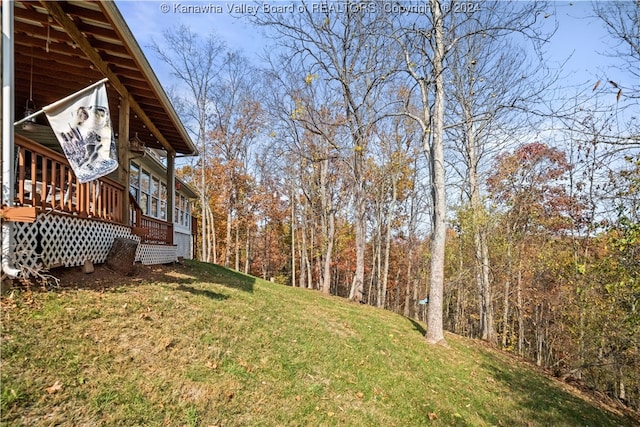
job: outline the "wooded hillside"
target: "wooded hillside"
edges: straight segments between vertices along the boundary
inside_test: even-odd
[[[335,3],[336,7],[309,7],[293,14],[259,13],[248,18],[272,40],[262,66],[229,48],[216,34],[200,35],[186,27],[168,30],[153,48],[172,70],[179,89],[173,99],[195,131],[201,156],[180,172],[200,193],[198,258],[286,285],[316,289],[427,321],[427,339],[441,341],[443,329],[483,340],[527,358],[565,378],[569,376],[640,410],[640,179],[640,21],[636,2],[595,3],[590,13],[607,32],[612,69],[594,71],[590,81],[572,85],[562,65],[548,61],[547,48],[554,40],[556,8],[571,6],[538,2],[476,2],[462,12],[451,3],[434,0],[389,9],[385,2]],[[611,78],[614,62],[622,65],[624,80]]]

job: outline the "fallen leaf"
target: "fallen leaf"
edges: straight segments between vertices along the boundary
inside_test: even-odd
[[[54,384],[51,386],[45,389],[48,394],[53,394],[63,389],[63,385],[60,381],[56,380]]]

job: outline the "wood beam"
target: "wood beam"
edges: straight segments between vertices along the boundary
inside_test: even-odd
[[[145,124],[169,154],[175,154],[175,150],[153,123],[114,72],[110,69],[109,65],[94,48],[86,37],[82,33],[73,20],[69,18],[59,3],[45,0],[40,0],[40,3],[49,13],[67,32],[71,38],[78,46],[89,58],[94,65],[109,79],[109,83],[119,92],[121,96],[128,99],[131,108]]]
[[[130,182],[129,175],[130,169],[129,131],[130,125],[130,108],[128,98],[123,97],[120,102],[119,111],[118,151],[119,163],[119,182],[125,187],[124,195],[122,216],[124,225],[129,225],[130,221],[129,200],[128,193],[129,195]]]

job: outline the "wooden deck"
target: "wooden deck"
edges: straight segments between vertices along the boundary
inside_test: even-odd
[[[102,220],[118,224],[124,224],[125,195],[129,195],[127,199],[130,216],[130,223],[133,233],[141,237],[141,243],[148,243],[173,245],[173,224],[143,215],[142,211],[122,185],[115,181],[106,177],[87,183],[79,184],[65,156],[55,151],[34,142],[20,135],[16,135],[16,172],[15,205],[20,206],[32,206],[42,211],[54,211],[86,218]]]

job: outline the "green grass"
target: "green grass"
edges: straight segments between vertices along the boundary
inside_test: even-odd
[[[449,348],[427,344],[423,338],[424,326],[392,313],[303,290],[273,284],[212,265],[190,261],[156,282],[123,278],[123,285],[106,289],[67,289],[48,293],[16,292],[2,301],[1,425],[190,426],[439,426],[601,426],[634,425],[634,421],[591,404],[558,383],[516,359],[470,340],[448,334]]]

